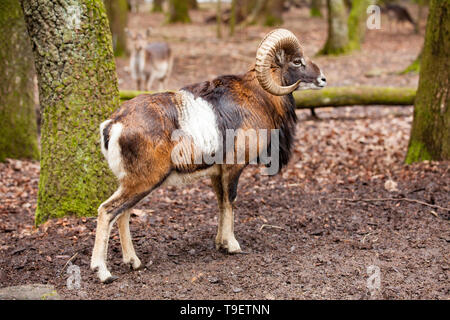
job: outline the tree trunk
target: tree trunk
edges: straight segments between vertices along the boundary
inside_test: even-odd
[[[229,35],[232,36],[233,36],[235,32],[236,20],[236,1],[238,0],[232,0],[231,5],[230,15],[229,26]]]
[[[188,11],[188,2],[185,0],[169,0],[169,9],[168,22],[171,23],[181,22],[182,23],[189,23],[190,19]]]
[[[378,87],[363,86],[359,87],[330,87],[319,90],[310,90],[294,92],[296,107],[300,109],[323,107],[338,107],[356,105],[386,105],[409,106],[413,105],[416,92],[416,89],[412,88]],[[123,101],[131,99],[144,92],[128,90],[122,90],[120,93],[120,99]]]
[[[332,55],[336,55],[346,53],[348,50],[349,43],[348,32],[347,16],[346,7],[343,0],[327,0],[328,22],[328,35],[326,43],[323,49],[318,54]]]
[[[29,38],[27,33],[21,8],[18,0],[2,0],[0,7],[0,74],[2,78],[0,82],[0,162],[8,158],[19,158],[38,159],[39,155],[37,139],[37,128],[35,108],[33,76],[34,76],[33,59]]]
[[[246,1],[245,1],[243,7],[245,4],[246,8],[246,12],[247,14],[244,22],[242,23],[245,25],[249,25],[257,23],[259,19],[263,18],[264,9],[268,0],[248,0]]]
[[[414,27],[415,32],[416,34],[420,34],[420,28],[422,16],[424,3],[424,0],[417,0],[418,9],[418,13],[416,23]]]
[[[311,0],[311,4],[310,13],[311,17],[322,17],[321,9],[322,5],[322,0]]]
[[[424,45],[422,56],[418,90],[414,108],[414,116],[406,159],[406,163],[428,160],[450,160],[450,112],[449,105],[450,75],[450,4],[450,0],[431,0]]]
[[[282,16],[284,4],[284,0],[267,0],[264,12],[264,25],[267,26],[278,26],[282,24],[283,20]]]
[[[249,16],[256,5],[258,0],[232,0],[235,2],[236,10],[236,23],[240,24],[245,22]]]
[[[99,126],[119,105],[118,88],[111,36],[104,6],[102,0],[61,0],[54,2],[46,0],[21,0],[29,35],[32,40],[36,68],[39,79],[40,104],[43,111],[42,135],[41,140],[42,147],[41,166],[36,217],[36,225],[50,218],[60,217],[70,214],[81,216],[95,216],[100,203],[109,196],[116,186],[116,182],[100,152],[99,137]]]
[[[114,52],[116,56],[120,56],[126,53],[126,47],[127,39],[125,29],[127,27],[128,9],[128,5],[127,0],[104,0],[105,6],[109,21],[110,28],[112,35],[113,44]]]
[[[188,9],[192,9],[197,10],[199,8],[197,0],[187,0],[188,4]]]
[[[153,0],[153,3],[152,12],[163,12],[163,1],[165,0]]]
[[[222,38],[222,28],[221,30],[222,24],[222,13],[221,4],[221,0],[217,0],[217,34],[217,38]]]
[[[365,36],[367,15],[367,7],[375,2],[372,0],[353,0],[351,9],[348,20],[349,44],[348,51],[356,50],[360,49]]]

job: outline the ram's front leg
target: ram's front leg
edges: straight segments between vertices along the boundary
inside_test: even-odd
[[[221,176],[216,176],[212,178],[212,182],[216,195],[218,199],[219,211],[218,232],[215,240],[216,248],[219,249],[224,249],[229,253],[237,253],[241,252],[240,246],[234,235],[234,215],[232,202],[235,201],[238,181],[241,170],[227,170],[223,168]]]

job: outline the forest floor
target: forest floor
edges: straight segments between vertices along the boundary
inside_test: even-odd
[[[271,177],[263,175],[258,167],[249,167],[242,175],[235,204],[235,232],[244,254],[230,255],[215,250],[214,241],[217,224],[217,206],[209,181],[205,180],[186,187],[159,188],[132,210],[131,231],[137,253],[146,268],[131,272],[122,262],[117,228],[113,228],[108,260],[110,271],[120,278],[109,285],[100,284],[89,266],[96,225],[94,218],[67,218],[48,221],[37,228],[33,226],[39,175],[39,162],[10,160],[0,166],[0,287],[32,283],[53,284],[63,299],[417,299],[450,299],[449,223],[450,183],[450,162],[427,162],[411,165],[403,165],[412,117],[412,107],[354,107],[337,109],[329,108],[316,110],[320,119],[311,119],[308,111],[297,111],[299,120],[293,158],[281,174]],[[215,26],[200,23],[213,12],[196,11],[192,13],[193,25],[158,26],[163,22],[163,15],[137,14],[130,18],[130,29],[154,27],[160,38],[170,42],[176,54],[174,73],[168,86],[176,88],[225,73],[242,73],[249,65],[260,39],[270,29],[261,27],[251,27],[232,39],[215,40]],[[394,72],[405,68],[419,53],[423,38],[405,26],[396,31],[386,30],[369,31],[362,51],[340,58],[319,57],[315,59],[326,75],[330,86],[350,85],[417,86],[418,75],[398,75]],[[326,20],[309,18],[306,8],[285,14],[286,27],[295,31],[310,56],[319,50],[326,37]],[[70,290],[67,286],[69,260],[81,270],[81,288]],[[135,89],[125,68],[126,59],[117,59],[120,88]],[[380,289],[372,291],[367,287],[371,266],[379,267],[381,283]],[[377,76],[366,76],[370,70],[378,70]]]

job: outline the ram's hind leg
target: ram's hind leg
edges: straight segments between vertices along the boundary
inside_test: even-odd
[[[120,187],[108,200],[101,204],[98,210],[97,224],[96,231],[95,242],[93,252],[91,258],[91,264],[90,266],[93,271],[97,271],[97,274],[101,282],[108,283],[114,281],[116,278],[112,276],[108,269],[106,264],[107,256],[107,252],[110,233],[112,225],[111,220],[111,216],[108,212],[108,210],[111,206],[114,203],[120,198],[122,191]]]
[[[94,247],[91,262],[91,270],[96,270],[101,282],[106,283],[111,282],[117,278],[112,276],[106,265],[108,244],[111,229],[115,221],[121,218],[132,207],[149,193],[152,189],[135,188],[125,187],[121,186],[110,198],[99,207],[98,212],[96,235]],[[121,230],[122,248],[125,243],[124,260],[126,251],[126,258],[137,258],[131,243],[131,238],[128,227],[127,218],[122,218],[120,226],[122,226]],[[140,260],[133,261],[133,267],[140,267]]]
[[[118,225],[123,257],[123,262],[131,267],[136,270],[142,267],[142,265],[140,260],[137,256],[134,249],[130,232],[129,226],[130,214],[130,210],[125,211],[117,220]]]

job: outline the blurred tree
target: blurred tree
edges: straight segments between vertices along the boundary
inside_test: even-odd
[[[127,39],[125,29],[127,27],[128,13],[128,5],[127,0],[104,0],[104,2],[109,21],[109,24],[112,35],[113,45],[114,52],[116,56],[120,56],[126,53],[126,49]]]
[[[254,9],[256,5],[258,0],[235,0],[236,12],[236,22],[239,23],[244,23],[245,20],[249,17],[251,13]]]
[[[335,55],[344,53],[348,51],[349,45],[348,28],[346,7],[343,0],[327,0],[328,22],[328,35],[327,40],[323,49],[318,54]]]
[[[311,4],[310,13],[311,17],[322,17],[321,9],[323,1],[324,0],[311,0]]]
[[[367,11],[368,6],[374,3],[374,0],[353,0],[350,13],[348,19],[349,45],[348,51],[359,50],[364,39],[366,29]]]
[[[152,12],[163,12],[163,4],[164,0],[153,0]]]
[[[217,38],[222,38],[222,32],[221,28],[222,22],[222,15],[221,4],[221,0],[217,0],[217,20]]]
[[[245,20],[245,25],[260,23],[267,26],[274,26],[282,24],[282,15],[284,4],[284,0],[257,0],[253,1],[247,1],[247,12],[251,12],[247,16]]]
[[[234,35],[236,23],[236,1],[238,0],[232,0],[231,4],[230,15],[229,25],[230,27],[229,35],[232,36]]]
[[[418,90],[414,106],[414,116],[406,159],[406,163],[428,160],[450,160],[450,114],[449,101],[450,79],[450,0],[431,0],[425,38],[425,42],[422,55]]]
[[[42,113],[41,166],[36,217],[36,225],[50,218],[64,216],[70,214],[81,216],[91,216],[96,214],[98,205],[113,192],[116,182],[101,154],[99,142],[99,126],[119,105],[118,86],[111,37],[105,8],[102,0],[60,0],[56,1],[40,0],[20,0],[22,6],[29,35],[32,41],[36,70],[39,77],[39,94]]]
[[[420,32],[420,22],[422,17],[423,9],[423,1],[421,0],[416,0],[415,2],[417,3],[418,7],[418,12],[417,19],[415,25],[415,30],[414,30],[416,34],[419,34]]]
[[[37,139],[37,128],[35,108],[33,79],[34,73],[34,62],[29,38],[27,32],[21,8],[18,0],[2,0],[0,4],[0,73],[2,77],[0,84],[0,162],[8,158],[21,158],[38,159],[39,155]]]
[[[278,26],[282,24],[283,20],[282,15],[284,7],[284,0],[266,0],[266,1],[263,20],[264,25],[269,26]]]
[[[188,2],[185,0],[169,0],[169,5],[168,22],[171,23],[181,22],[182,23],[189,23],[190,19],[188,11]]]
[[[187,0],[188,4],[188,9],[193,9],[195,10],[199,8],[197,0]]]

